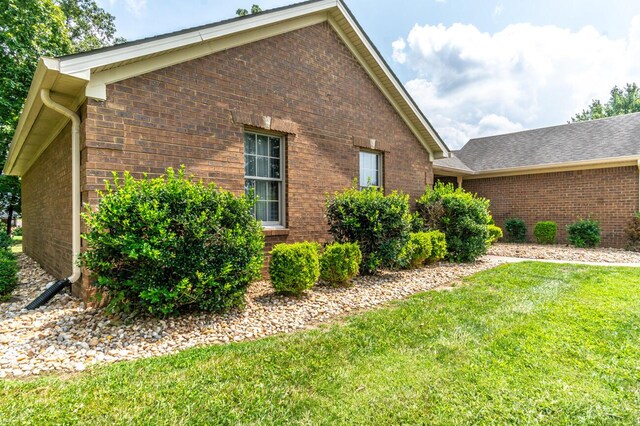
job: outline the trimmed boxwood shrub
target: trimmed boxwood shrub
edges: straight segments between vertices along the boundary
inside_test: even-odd
[[[302,242],[290,244],[282,243],[276,244],[271,252],[271,258],[269,268],[269,272],[272,284],[277,293],[298,295],[314,286],[320,275],[319,253],[320,245],[313,242]]]
[[[411,233],[410,238],[403,250],[401,257],[403,265],[401,266],[416,268],[422,266],[424,263],[431,255],[432,248],[431,243],[431,235],[426,232],[418,232],[416,233]]]
[[[536,241],[540,244],[555,244],[556,242],[557,226],[556,222],[550,221],[542,221],[535,224],[534,230],[534,234]]]
[[[461,188],[454,188],[452,183],[444,184],[438,181],[432,190],[428,188],[423,196],[417,200],[417,209],[421,214],[427,227],[440,230],[445,233],[447,244],[447,258],[452,261],[461,262],[473,261],[486,253],[489,233],[487,228],[490,216],[489,211],[489,201],[468,192]]]
[[[260,277],[264,243],[262,226],[251,214],[253,199],[244,196],[238,197],[213,185],[208,185],[185,178],[184,167],[176,174],[170,167],[164,177],[135,179],[126,171],[121,179],[115,172],[113,186],[107,182],[105,191],[98,193],[101,197],[97,210],[93,213],[88,206],[83,216],[89,231],[83,235],[88,244],[88,249],[81,257],[82,264],[92,271],[96,286],[110,296],[110,309],[115,310],[141,310],[157,315],[166,315],[193,308],[209,311],[220,311],[243,304],[245,291],[249,283]]]
[[[445,258],[447,253],[447,249],[446,238],[445,234],[437,230],[429,231],[428,234],[430,236],[431,248],[431,255],[427,258],[427,262],[432,263],[436,262]]]
[[[626,249],[632,251],[640,251],[640,211],[632,217],[626,229],[625,228],[625,233],[627,236],[627,244]]]
[[[15,256],[8,250],[0,250],[0,300],[4,300],[14,290],[18,283],[18,279],[17,275],[18,271],[18,265]]]
[[[360,190],[355,186],[342,192],[336,192],[332,198],[327,197],[326,206],[326,217],[330,227],[329,232],[338,243],[357,242],[362,253],[362,262],[360,270],[363,274],[374,274],[380,267],[393,267],[397,265],[397,261],[402,250],[408,240],[411,227],[411,216],[409,212],[408,196],[400,193],[394,192],[386,196],[381,188],[369,187]]]
[[[362,262],[362,255],[359,247],[357,243],[333,243],[326,246],[320,258],[320,278],[324,281],[335,286],[349,284],[350,280],[358,275],[360,263]]]
[[[501,238],[503,237],[503,232],[501,228],[493,224],[489,223],[487,227],[489,233],[489,237],[488,241],[489,245],[493,244]]]
[[[600,241],[600,227],[597,221],[590,219],[581,219],[567,226],[568,239],[571,245],[581,248],[585,247],[589,248],[597,246]]]
[[[516,243],[521,243],[525,242],[526,238],[526,233],[527,229],[524,220],[514,217],[515,218],[510,218],[505,221],[504,229],[505,229],[507,236],[506,241]]]

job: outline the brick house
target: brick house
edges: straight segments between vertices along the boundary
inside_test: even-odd
[[[185,165],[187,172],[240,195],[250,186],[259,194],[256,216],[263,222],[268,250],[275,242],[328,239],[323,210],[325,194],[348,187],[357,178],[418,197],[433,181],[432,160],[450,155],[448,149],[399,82],[341,0],[315,0],[248,16],[80,54],[40,60],[3,172],[22,176],[24,251],[57,278],[70,277],[74,294],[86,297],[90,287],[73,260],[82,249],[80,203],[98,204],[97,193],[112,172],[130,171],[134,176],[162,174],[167,167]]]
[[[454,182],[468,190],[491,200],[492,214],[498,225],[502,226],[507,218],[517,216],[527,223],[529,241],[535,241],[532,233],[536,221],[551,220],[558,222],[558,242],[566,243],[566,225],[573,222],[579,217],[592,217],[600,222],[602,233],[602,246],[623,247],[626,242],[624,229],[634,213],[640,210],[640,112],[611,118],[562,125],[470,140],[461,150],[452,152],[452,157],[434,161],[434,171],[437,180]]]

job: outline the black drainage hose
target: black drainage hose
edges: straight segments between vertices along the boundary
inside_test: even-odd
[[[63,289],[71,284],[69,279],[64,279],[56,282],[47,289],[33,301],[28,305],[24,308],[28,310],[33,310],[45,304]]]

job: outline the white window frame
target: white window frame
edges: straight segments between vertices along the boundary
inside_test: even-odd
[[[370,186],[379,187],[383,187],[383,153],[379,151],[367,150],[358,150],[358,161],[359,165],[358,170],[358,179],[359,187],[361,190]],[[360,178],[362,165],[361,156],[362,153],[372,154],[376,156],[377,160],[377,175],[378,185],[369,184],[361,182]]]
[[[285,159],[286,151],[285,147],[286,141],[286,137],[281,134],[261,131],[250,129],[245,129],[243,133],[243,164],[246,152],[244,148],[245,142],[245,135],[250,134],[258,136],[263,136],[280,139],[280,156],[279,160],[280,172],[280,178],[268,178],[256,176],[249,176],[244,173],[245,186],[246,184],[246,180],[259,180],[263,181],[278,182],[278,187],[279,221],[260,221],[264,229],[282,229],[286,228],[286,193],[285,178],[286,174],[285,169]],[[256,171],[257,169],[257,162],[256,164]]]

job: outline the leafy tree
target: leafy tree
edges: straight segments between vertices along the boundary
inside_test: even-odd
[[[115,23],[115,17],[98,6],[95,0],[57,0],[57,3],[65,16],[65,22],[72,45],[72,53],[86,51],[109,45],[120,43],[126,41],[122,38],[115,37],[116,28]]]
[[[253,14],[257,13],[262,12],[262,10],[260,6],[256,4],[253,4],[251,8],[250,12],[246,9],[241,8],[237,9],[236,14],[238,16],[245,16],[249,14],[249,13]]]
[[[97,6],[94,0],[44,0],[0,0],[0,169],[4,167],[9,145],[15,131],[39,58],[43,56],[58,56],[98,47],[120,41],[115,36],[114,17]],[[0,208],[8,212],[20,212],[20,178],[9,176],[0,176]],[[10,229],[10,219],[13,214],[8,214],[7,229]]]
[[[624,90],[615,85],[610,93],[610,99],[603,105],[600,100],[593,100],[590,106],[585,110],[571,118],[571,122],[577,122],[609,117],[637,112],[640,112],[640,91],[636,83],[626,84]]]

